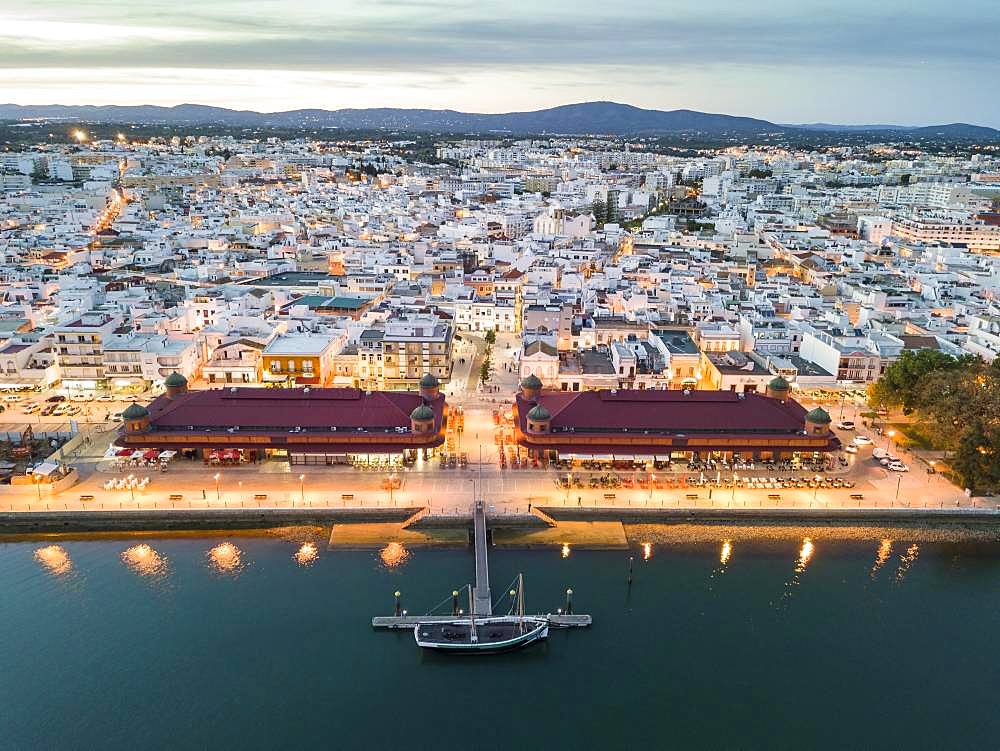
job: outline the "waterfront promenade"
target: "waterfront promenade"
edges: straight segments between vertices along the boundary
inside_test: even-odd
[[[872,446],[862,447],[857,454],[845,455],[848,464],[823,475],[853,482],[853,488],[794,488],[656,487],[648,480],[645,487],[589,487],[589,480],[608,472],[573,471],[584,487],[560,487],[557,480],[567,472],[539,468],[503,469],[499,466],[490,398],[465,396],[465,426],[459,449],[469,454],[469,465],[463,469],[444,469],[435,461],[421,462],[395,474],[399,488],[387,489],[388,473],[363,471],[351,467],[293,466],[280,462],[235,466],[207,466],[198,461],[174,460],[166,472],[139,467],[116,470],[114,461],[104,457],[116,434],[111,424],[84,425],[87,441],[64,458],[79,472],[80,482],[54,495],[37,486],[5,487],[0,495],[0,512],[234,509],[363,509],[426,508],[431,515],[466,515],[479,478],[491,515],[526,514],[530,507],[617,509],[767,510],[810,511],[829,509],[974,509],[995,511],[1000,499],[970,498],[940,475],[928,473],[927,462],[895,446],[911,471],[894,474],[871,460]],[[150,477],[143,490],[104,490],[107,480],[129,476]],[[656,471],[658,480],[677,480],[693,476],[712,481],[717,475],[678,468],[672,473]],[[739,478],[789,476],[791,471],[740,470]],[[649,479],[648,473],[617,472],[634,480]],[[846,445],[854,435],[846,432],[840,435]],[[733,472],[723,472],[721,480],[731,479]]]

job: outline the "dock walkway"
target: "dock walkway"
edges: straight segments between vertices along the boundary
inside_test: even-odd
[[[476,500],[473,509],[473,523],[476,566],[476,582],[473,589],[473,616],[486,617],[492,616],[492,606],[488,570],[488,545],[486,511],[484,501]],[[411,629],[421,623],[449,622],[455,620],[456,615],[430,615],[418,616],[404,614],[392,616],[376,616],[372,618],[372,627],[378,629]],[[555,615],[549,614],[535,616],[548,619],[550,626],[555,628],[588,627],[593,623],[589,614],[571,614],[561,612]]]
[[[487,616],[492,615],[492,604],[489,583],[487,545],[487,532],[485,506],[483,500],[476,500],[474,507],[474,536],[476,568],[476,582],[473,592],[473,614],[479,616]]]

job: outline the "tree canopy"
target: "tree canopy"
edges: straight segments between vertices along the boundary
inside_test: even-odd
[[[971,355],[956,358],[934,350],[905,351],[869,390],[869,401],[873,406],[902,407],[904,411],[914,416],[921,431],[935,448],[953,452],[949,463],[961,484],[975,493],[994,492],[1000,488],[1000,358],[989,365],[979,358]]]

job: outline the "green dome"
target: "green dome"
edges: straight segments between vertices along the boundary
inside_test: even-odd
[[[440,383],[437,377],[430,373],[425,373],[421,378],[419,382],[419,387],[422,389],[430,389],[439,387]]]
[[[148,416],[148,410],[137,403],[134,402],[122,412],[122,418],[128,420],[136,420]]]
[[[164,379],[164,385],[168,387],[183,387],[187,386],[188,381],[183,375],[176,371],[173,372]]]
[[[526,389],[537,390],[541,389],[543,384],[537,376],[533,374],[530,374],[521,381],[521,387]]]
[[[543,422],[552,418],[548,410],[541,405],[537,403],[527,414],[528,419],[537,422]]]
[[[829,424],[832,420],[832,419],[828,412],[821,407],[817,407],[806,414],[806,420],[816,424]]]
[[[425,404],[421,404],[412,411],[410,415],[412,420],[421,421],[432,420],[436,416],[432,408]]]
[[[790,391],[790,384],[785,378],[779,375],[770,381],[768,385],[768,389],[775,391]]]

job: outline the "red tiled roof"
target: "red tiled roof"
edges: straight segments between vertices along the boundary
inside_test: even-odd
[[[410,427],[410,412],[424,401],[419,394],[411,392],[367,392],[352,388],[300,389],[229,388],[220,390],[190,391],[171,400],[164,395],[156,399],[149,407],[151,425],[154,430],[183,430],[190,426],[208,426],[226,429],[237,426],[242,428],[265,427],[284,429],[300,428],[329,430],[333,427],[340,429],[390,430]],[[435,411],[435,428],[440,427],[445,401],[442,395],[428,404]]]
[[[762,432],[794,434],[803,431],[805,411],[797,402],[790,400],[782,401],[751,393],[741,395],[730,391],[632,390],[605,391],[543,392],[538,400],[552,415],[551,427],[553,432],[572,431],[576,433],[619,431],[632,433],[645,430],[663,433],[683,434],[709,431],[723,433]],[[530,408],[530,402],[518,394],[518,416],[524,429],[524,416]]]

